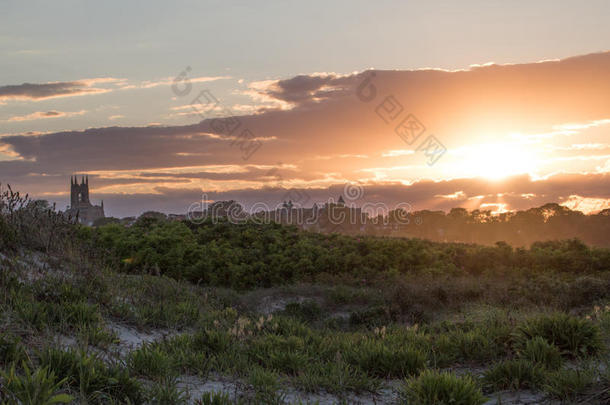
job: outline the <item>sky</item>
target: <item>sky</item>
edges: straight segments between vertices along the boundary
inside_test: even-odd
[[[307,205],[348,193],[350,203],[408,203],[415,209],[447,209],[457,206],[501,212],[556,202],[589,213],[610,207],[610,27],[610,1],[376,1],[171,1],[4,1],[0,3],[0,183],[56,203],[62,209],[68,204],[70,175],[88,173],[93,203],[103,200],[107,215],[134,216],[150,209],[183,214],[193,203],[235,198],[249,208],[260,202],[272,206],[288,198]]]

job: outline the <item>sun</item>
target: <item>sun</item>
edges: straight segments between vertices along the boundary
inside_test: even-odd
[[[510,143],[490,143],[464,147],[458,157],[460,160],[456,164],[456,169],[463,175],[469,177],[483,177],[492,180],[501,180],[507,177],[519,174],[528,173],[532,173],[536,168],[536,156],[530,145]]]

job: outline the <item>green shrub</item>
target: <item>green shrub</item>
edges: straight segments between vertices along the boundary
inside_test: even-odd
[[[517,347],[524,347],[528,340],[537,337],[541,337],[561,350],[565,354],[576,357],[581,356],[595,355],[601,351],[603,344],[599,328],[589,320],[577,318],[563,313],[556,313],[549,315],[541,316],[529,320],[519,326],[515,340]]]
[[[232,344],[232,339],[228,332],[217,330],[212,330],[207,329],[200,331],[193,335],[192,346],[193,350],[199,351],[208,354],[220,354],[229,350]]]
[[[26,354],[24,346],[20,343],[20,339],[14,336],[10,335],[6,333],[0,333],[0,365],[12,363],[14,362],[19,363],[26,359]]]
[[[175,373],[172,359],[156,344],[144,344],[139,348],[129,353],[127,360],[127,364],[131,370],[140,375],[155,379],[172,375]]]
[[[174,405],[188,404],[188,396],[186,390],[179,388],[175,377],[165,377],[160,382],[153,384],[149,392],[149,403],[157,405],[165,405],[169,404]]]
[[[401,394],[402,404],[431,405],[482,405],[486,400],[482,394],[480,388],[471,377],[459,377],[451,373],[434,371],[435,370],[426,370],[417,377],[405,382]]]
[[[320,306],[317,302],[312,300],[308,300],[301,303],[294,302],[292,303],[288,303],[285,308],[284,313],[289,316],[293,316],[298,318],[306,322],[312,322],[321,318],[322,310]]]
[[[74,237],[79,228],[75,223],[74,219],[57,210],[54,204],[50,205],[47,201],[30,199],[28,195],[23,195],[12,190],[10,185],[0,185],[0,248],[15,250],[23,247],[47,252],[55,252],[64,254],[68,250],[81,244]]]
[[[418,374],[426,365],[426,354],[417,349],[405,346],[390,347],[384,340],[367,340],[358,345],[354,345],[349,349],[343,353],[345,361],[353,365],[358,367],[371,376],[383,378],[403,378],[412,375]]]
[[[322,389],[334,394],[341,395],[348,391],[357,392],[375,392],[379,389],[381,385],[379,380],[369,376],[359,368],[346,363],[340,359],[330,363],[310,362],[293,380],[296,386],[303,390],[311,392],[317,392]]]
[[[84,346],[91,345],[99,347],[104,349],[108,348],[111,344],[116,343],[119,341],[117,334],[112,331],[107,330],[97,325],[89,325],[87,326],[81,327],[76,331],[77,335],[77,340]]]
[[[296,375],[307,366],[311,359],[307,354],[299,351],[276,349],[268,352],[268,360],[265,362],[268,367],[290,375]]]
[[[65,322],[72,326],[81,327],[88,327],[96,325],[101,321],[101,316],[96,305],[89,304],[86,302],[77,302],[75,303],[70,303],[63,308]]]
[[[283,400],[284,396],[281,392],[281,385],[280,376],[275,372],[271,370],[266,370],[259,367],[255,367],[249,371],[247,382],[253,386],[255,393],[255,397],[254,399],[256,403],[275,404],[284,404]]]
[[[548,343],[543,337],[537,336],[525,342],[525,346],[520,354],[523,358],[548,369],[556,369],[560,367],[562,362],[561,353],[557,347]]]
[[[199,349],[193,344],[194,340],[192,335],[185,334],[175,336],[170,338],[164,339],[156,343],[160,349],[169,357],[176,368],[186,372],[190,372],[198,374],[207,374],[210,368],[210,360],[215,356]]]
[[[195,403],[197,405],[233,405],[234,403],[230,398],[228,394],[220,392],[205,392],[201,398],[196,400]]]
[[[467,331],[457,330],[448,333],[448,340],[451,347],[448,349],[455,352],[456,359],[463,362],[469,362],[473,361],[480,362],[488,362],[498,358],[505,354],[505,348],[504,341],[509,336],[508,331],[504,334],[491,327],[486,328],[482,327],[478,327]],[[500,335],[495,334],[497,331]]]
[[[579,396],[585,393],[593,384],[595,380],[595,374],[589,370],[582,370],[566,369],[550,373],[547,377],[546,383],[543,387],[546,393],[552,397],[565,401],[573,401]]]
[[[57,375],[66,379],[66,383],[83,397],[83,401],[94,403],[104,403],[109,399],[121,402],[129,402],[135,404],[142,403],[142,389],[140,383],[129,375],[129,371],[117,365],[106,365],[99,357],[75,350],[65,350],[49,347],[40,352],[38,356],[41,366],[47,367]]]
[[[23,375],[17,374],[13,363],[8,373],[4,372],[0,372],[0,374],[4,380],[3,384],[0,388],[0,392],[7,398],[9,403],[19,403],[25,405],[47,405],[63,403],[69,403],[73,400],[72,396],[61,392],[61,387],[66,380],[57,381],[55,374],[46,368],[41,368],[31,371],[24,361],[22,365],[23,371]]]
[[[40,365],[44,367],[49,367],[56,375],[61,376],[67,379],[68,384],[74,384],[76,381],[76,375],[81,362],[81,358],[84,354],[73,349],[63,350],[52,347],[48,347],[37,353]]]
[[[386,307],[382,306],[378,306],[372,308],[360,311],[353,312],[350,316],[349,320],[350,324],[356,326],[377,327],[390,324],[394,319],[391,315]]]
[[[48,327],[50,322],[47,305],[41,302],[29,300],[23,297],[19,297],[14,304],[14,308],[16,309],[16,313],[19,319],[24,326],[33,328],[40,331]]]
[[[514,390],[532,388],[537,387],[541,382],[543,378],[543,369],[537,365],[525,359],[516,359],[514,360],[507,360],[497,363],[484,374],[484,381],[485,385],[495,390],[500,390],[509,389]]]
[[[141,324],[144,325],[159,328],[181,328],[185,326],[190,325],[197,321],[199,317],[199,308],[190,301],[182,302],[172,302],[167,298],[162,298],[154,305],[143,305],[138,307],[137,315]]]

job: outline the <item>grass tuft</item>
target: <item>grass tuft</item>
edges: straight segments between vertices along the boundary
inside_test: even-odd
[[[547,377],[546,383],[543,387],[544,391],[551,397],[564,401],[573,401],[577,398],[582,395],[592,386],[595,381],[595,376],[593,372],[589,370],[566,369],[550,373]]]
[[[484,374],[484,382],[487,387],[496,390],[502,390],[509,389],[513,390],[526,389],[530,389],[539,386],[543,378],[543,369],[531,361],[523,359],[515,359],[502,361],[496,364]]]
[[[435,371],[436,370],[426,370],[417,377],[409,380],[405,382],[401,395],[401,404],[436,405],[480,405],[485,403],[486,399],[483,395],[480,388],[471,377],[459,377],[451,373]]]
[[[530,319],[518,327],[518,329],[515,339],[517,347],[521,347],[525,346],[526,342],[535,337],[542,337],[548,342],[554,345],[564,354],[571,357],[585,357],[598,354],[602,350],[603,346],[600,329],[592,321],[575,317],[564,313],[556,313],[549,315],[545,315]]]
[[[536,336],[526,342],[523,350],[519,353],[523,358],[548,369],[557,369],[562,365],[562,360],[560,351],[556,346],[549,343],[541,336]]]

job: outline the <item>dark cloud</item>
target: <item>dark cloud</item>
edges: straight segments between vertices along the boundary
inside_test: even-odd
[[[97,81],[94,79],[90,80],[63,82],[56,82],[39,84],[33,83],[25,83],[18,85],[12,85],[0,86],[0,100],[13,98],[18,99],[27,99],[38,100],[59,97],[72,96],[93,93],[98,93],[104,90],[90,86]]]
[[[353,76],[349,77],[341,77],[331,74],[325,75],[299,75],[292,78],[278,81],[269,86],[268,88],[261,93],[283,101],[299,104],[304,104],[314,101],[322,101],[330,98],[334,96],[345,95],[348,89],[341,86],[353,84]]]

